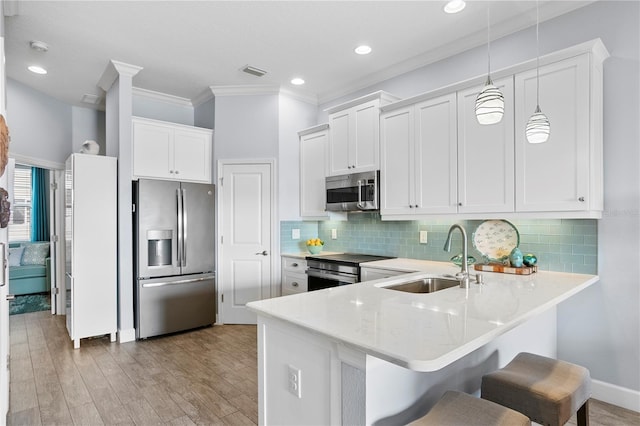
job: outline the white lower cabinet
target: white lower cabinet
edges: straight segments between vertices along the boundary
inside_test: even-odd
[[[283,296],[293,294],[305,292],[307,291],[307,277],[306,273],[307,265],[306,260],[296,256],[290,256],[282,255],[282,262],[281,281],[282,285],[281,292]]]

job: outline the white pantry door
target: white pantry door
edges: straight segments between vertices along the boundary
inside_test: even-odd
[[[273,221],[274,217],[273,174],[274,165],[270,163],[248,163],[221,163],[221,177],[219,188],[221,192],[220,239],[221,268],[217,278],[219,294],[219,322],[229,324],[256,324],[256,315],[244,306],[249,302],[271,297],[271,286],[273,279]]]

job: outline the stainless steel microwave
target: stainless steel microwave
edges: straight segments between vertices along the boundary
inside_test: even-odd
[[[364,211],[379,210],[379,171],[372,171],[368,172],[355,173],[344,175],[326,177],[326,211],[341,211],[345,212],[356,211]]]

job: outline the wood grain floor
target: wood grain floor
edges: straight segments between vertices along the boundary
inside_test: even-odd
[[[182,425],[204,424],[211,425],[256,425],[258,420],[256,326],[217,326],[165,337],[121,344],[111,344],[108,338],[82,339],[80,350],[74,350],[65,327],[64,317],[51,316],[47,311],[11,316],[10,407],[7,423],[11,425],[48,425],[153,424]]]
[[[82,340],[80,350],[74,350],[66,330],[64,317],[52,316],[47,311],[11,316],[10,407],[7,425],[77,425],[88,426],[105,424],[166,425],[254,425],[258,423],[256,326],[235,325],[216,326],[186,333],[124,344],[110,344],[108,337]],[[590,425],[595,426],[640,426],[640,414],[595,400],[590,401]],[[575,415],[568,424],[575,425]]]

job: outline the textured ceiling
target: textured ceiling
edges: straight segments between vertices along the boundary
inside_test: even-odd
[[[487,1],[468,1],[465,11],[453,16],[443,13],[444,1],[92,1],[30,1],[22,0],[7,7],[5,21],[6,70],[9,77],[70,104],[88,106],[80,102],[84,94],[104,95],[96,84],[111,59],[144,68],[133,78],[135,87],[193,100],[210,86],[265,85],[279,86],[319,101],[326,101],[428,63],[486,43]],[[535,1],[491,1],[491,38],[497,38],[535,24]],[[584,6],[592,1],[540,1],[540,18],[545,20]],[[268,74],[259,78],[239,71],[247,64],[266,70]],[[359,44],[369,44],[375,50],[368,56],[355,55],[352,50]],[[25,68],[35,63],[45,66],[49,72],[46,76],[34,75]],[[45,41],[49,46],[48,52],[39,52],[28,47],[31,40]],[[296,75],[307,80],[303,87],[292,86],[289,82]]]

